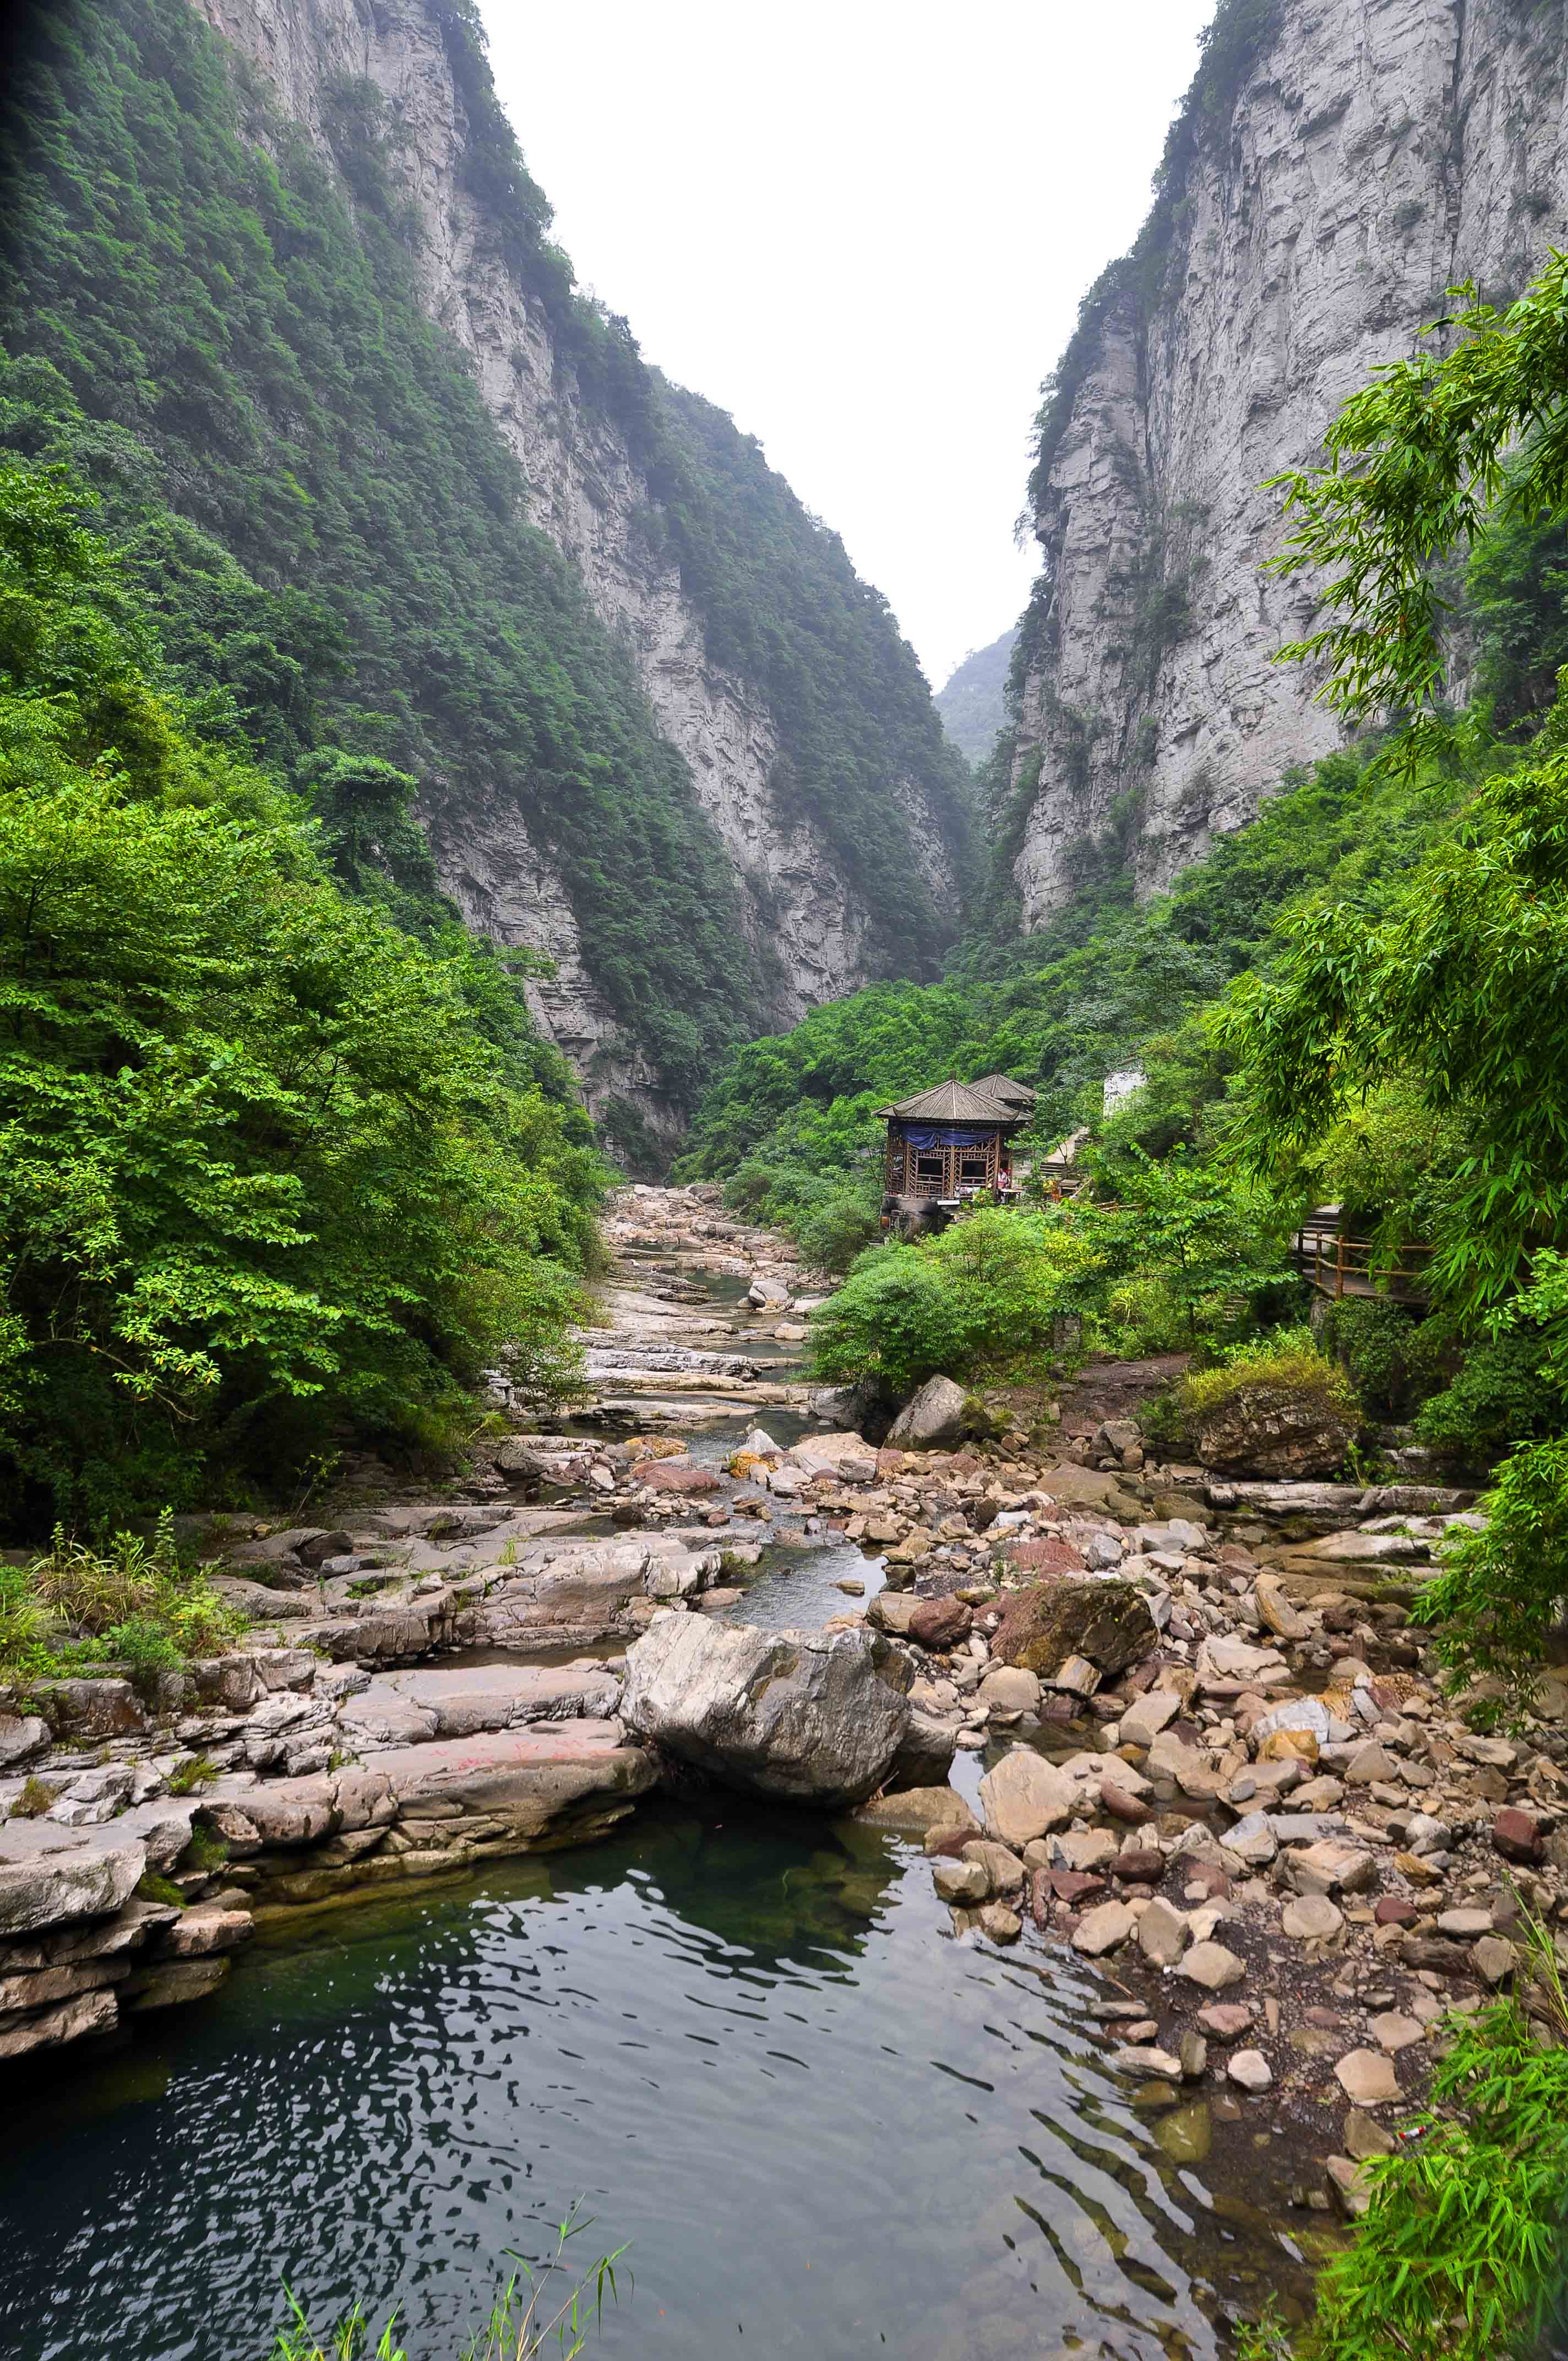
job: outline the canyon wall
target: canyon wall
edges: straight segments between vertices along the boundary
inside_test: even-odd
[[[630,645],[660,731],[685,760],[696,796],[728,855],[763,981],[765,1022],[784,1028],[816,1005],[889,972],[887,912],[809,816],[782,807],[775,777],[784,730],[763,685],[710,659],[708,619],[684,588],[679,564],[652,546],[646,522],[660,501],[617,418],[585,394],[552,324],[550,308],[506,258],[497,222],[464,169],[475,130],[435,0],[193,0],[200,13],[260,74],[269,104],[306,127],[324,156],[334,157],[334,105],[344,88],[371,83],[384,99],[387,167],[417,211],[418,236],[410,245],[427,313],[469,354],[478,386],[525,478],[527,513],[578,571],[598,616]],[[554,980],[529,986],[536,1019],[578,1066],[593,1104],[613,1093],[667,1127],[647,1067],[605,1003],[583,954],[569,894],[511,805],[479,810],[445,796],[425,812],[443,884],[470,923],[505,942],[536,945],[556,961]],[[899,840],[946,932],[957,922],[960,818],[941,771],[941,734],[931,717],[935,765],[918,775],[889,760],[880,826]]]
[[[1136,248],[1093,289],[1047,395],[1033,495],[1044,569],[1023,626],[1028,661],[1014,741],[1013,871],[1029,930],[1065,904],[1096,840],[1124,845],[1141,892],[1157,890],[1220,834],[1247,821],[1287,768],[1329,752],[1340,735],[1303,668],[1273,664],[1274,650],[1311,626],[1314,583],[1263,571],[1283,539],[1278,493],[1261,489],[1267,477],[1315,459],[1333,412],[1376,365],[1409,355],[1453,282],[1471,279],[1491,301],[1508,301],[1568,233],[1568,12],[1555,0],[1226,0],[1170,147],[1156,208]]]

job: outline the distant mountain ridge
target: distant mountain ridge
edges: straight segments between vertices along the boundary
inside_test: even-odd
[[[948,738],[971,765],[980,763],[990,754],[996,734],[1006,719],[1005,687],[1019,626],[1014,625],[986,648],[969,653],[934,699]]]

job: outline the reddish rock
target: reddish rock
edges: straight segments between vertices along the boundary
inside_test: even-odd
[[[1104,1891],[1106,1882],[1103,1877],[1089,1872],[1066,1870],[1047,1872],[1050,1891],[1058,1901],[1077,1905],[1088,1896]]]
[[[1492,1834],[1495,1849],[1507,1859],[1522,1863],[1533,1862],[1541,1855],[1541,1839],[1539,1824],[1531,1814],[1520,1808],[1509,1806],[1498,1810],[1494,1818]]]
[[[667,1460],[640,1462],[630,1470],[632,1482],[654,1490],[686,1495],[714,1492],[719,1488],[719,1477],[710,1470],[687,1465],[683,1466]]]
[[[1081,1701],[1070,1693],[1059,1692],[1047,1692],[1042,1698],[1036,1711],[1036,1718],[1043,1721],[1071,1722],[1080,1710]],[[1140,1810],[1138,1818],[1145,1817]]]
[[[1219,1865],[1198,1858],[1189,1857],[1175,1863],[1181,1884],[1201,1883],[1210,1900],[1229,1899],[1232,1890],[1230,1878]]]
[[[1419,1905],[1404,1897],[1387,1895],[1378,1898],[1374,1906],[1374,1918],[1376,1925],[1397,1925],[1403,1926],[1411,1924],[1421,1915]]]
[[[1215,2003],[1198,2011],[1196,2022],[1212,2037],[1223,2041],[1234,2040],[1249,2029],[1255,2021],[1255,2012],[1250,2004],[1244,2003]]]
[[[972,1623],[972,1609],[956,1596],[920,1601],[911,1611],[907,1627],[908,1636],[927,1649],[939,1651],[953,1648],[966,1637]]]
[[[1043,1929],[1047,1926],[1050,1910],[1050,1872],[1043,1869],[1035,1869],[1030,1873],[1029,1883],[1030,1914],[1036,1926]]]
[[[1155,1848],[1126,1849],[1109,1863],[1110,1872],[1118,1881],[1144,1883],[1157,1885],[1163,1877],[1167,1864],[1164,1856]]]
[[[957,1858],[961,1857],[964,1846],[974,1840],[975,1831],[971,1826],[927,1833],[925,1843],[925,1850],[927,1857],[944,1856]]]
[[[1070,1544],[1056,1537],[1019,1540],[1008,1535],[1000,1540],[999,1549],[1015,1567],[1047,1576],[1054,1574],[1069,1575],[1087,1572],[1087,1562],[1079,1551]]]
[[[1131,1825],[1143,1826],[1149,1817],[1149,1812],[1145,1806],[1108,1781],[1104,1781],[1101,1790],[1101,1807],[1108,1815]]]

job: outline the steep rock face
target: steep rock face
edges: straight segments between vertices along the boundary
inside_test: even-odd
[[[1216,105],[1190,103],[1172,139],[1179,164],[1135,251],[1092,291],[1046,413],[1034,490],[1044,570],[1024,627],[1029,659],[1014,745],[1014,786],[1027,811],[1013,866],[1029,929],[1069,899],[1087,844],[1112,829],[1126,841],[1140,890],[1150,892],[1254,813],[1287,767],[1330,752],[1340,734],[1300,667],[1274,664],[1273,651],[1310,625],[1315,593],[1305,576],[1283,583],[1260,570],[1282,542],[1279,498],[1263,480],[1315,456],[1332,414],[1375,365],[1407,355],[1423,325],[1442,316],[1445,287],[1468,277],[1492,300],[1508,300],[1568,232],[1568,51],[1563,10],[1518,0],[1288,0]]]
[[[762,688],[709,659],[703,616],[684,593],[678,566],[650,548],[643,524],[655,496],[616,422],[586,398],[553,335],[547,312],[500,256],[494,221],[468,189],[462,167],[472,127],[443,35],[441,11],[428,0],[192,0],[200,14],[264,75],[281,111],[304,126],[329,158],[334,93],[368,81],[387,101],[388,165],[419,211],[416,263],[427,313],[471,355],[479,389],[526,477],[528,514],[579,571],[598,614],[631,646],[660,730],[685,759],[697,799],[721,841],[740,886],[742,918],[760,958],[770,1023],[785,1028],[815,1006],[889,972],[872,895],[850,876],[819,830],[780,809],[773,784],[782,730]],[[645,1064],[613,1017],[587,964],[567,891],[513,807],[477,813],[446,807],[426,814],[443,884],[470,922],[505,942],[536,946],[557,962],[554,980],[528,987],[535,1018],[579,1068],[593,1105],[612,1095],[632,1099],[659,1128],[671,1128]],[[938,911],[951,920],[959,904],[951,817],[920,781],[892,771],[886,781],[888,827],[907,829],[913,860]]]

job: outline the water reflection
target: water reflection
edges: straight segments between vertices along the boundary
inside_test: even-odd
[[[39,2361],[110,2346],[121,2361],[261,2361],[285,2274],[323,2315],[356,2291],[400,2301],[413,2361],[445,2361],[482,2307],[503,2251],[543,2252],[550,2224],[583,2194],[608,2246],[631,2239],[635,2297],[605,2328],[606,2355],[690,2357],[719,2348],[846,2361],[884,2345],[913,2361],[1015,2361],[1022,2356],[1209,2356],[1221,2349],[1193,2288],[1218,2241],[1190,2148],[1176,2163],[1108,2076],[1084,2029],[1089,1978],[1058,1955],[998,1957],[947,1940],[923,1862],[867,1830],[734,1806],[706,1815],[651,1813],[619,1845],[499,1869],[467,1888],[319,1920],[309,1940],[258,1946],[217,2004],[169,2018],[135,2051],[82,2079],[69,2100],[14,2126],[1,2176],[0,2349]]]

